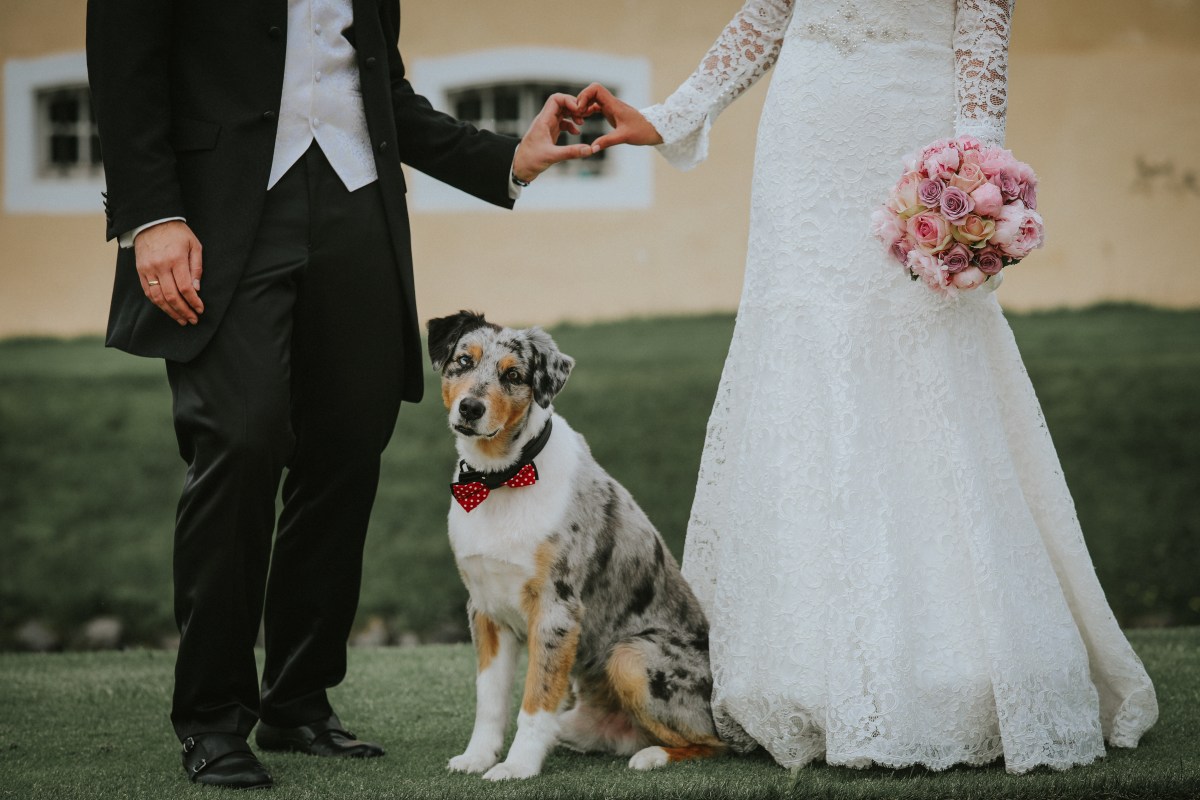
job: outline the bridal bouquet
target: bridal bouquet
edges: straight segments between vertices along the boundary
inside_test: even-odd
[[[930,288],[947,295],[975,287],[1022,259],[1043,242],[1043,221],[1037,210],[1037,177],[1030,166],[1015,159],[1010,151],[997,146],[986,146],[971,136],[936,141],[906,160],[904,173],[891,192],[888,203],[872,214],[873,231],[914,280],[922,279]]]

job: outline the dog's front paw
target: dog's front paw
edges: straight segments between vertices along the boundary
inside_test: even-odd
[[[496,764],[499,760],[497,752],[492,751],[474,752],[468,751],[450,759],[447,766],[452,771],[474,774],[483,773]]]
[[[631,757],[629,764],[629,769],[642,770],[652,770],[665,766],[669,761],[669,757],[666,751],[662,747],[656,746],[651,746],[643,749]]]
[[[538,774],[540,770],[536,765],[526,764],[510,761],[506,761],[493,767],[482,777],[486,780],[497,781],[528,778]]]

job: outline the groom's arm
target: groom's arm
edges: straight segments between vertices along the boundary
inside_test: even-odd
[[[169,65],[172,5],[162,0],[89,0],[87,8],[86,51],[92,103],[103,147],[108,216],[107,239],[111,239],[153,221],[184,216],[182,196],[176,175],[175,154],[169,143],[170,116]]]
[[[89,0],[87,7],[86,52],[92,105],[101,141],[106,188],[106,238],[120,238],[121,248],[135,248],[133,263],[145,297],[180,325],[196,324],[204,306],[198,295],[202,266],[199,241],[182,221],[186,215],[173,149],[170,143],[171,110],[169,61],[172,36],[173,4],[164,0]]]
[[[406,77],[405,68],[397,45],[388,49],[388,63],[393,107],[401,161],[435,178],[491,203],[510,208],[515,204],[510,175],[529,182],[553,164],[564,160],[592,155],[589,145],[558,146],[556,142],[561,131],[578,133],[579,117],[575,97],[556,95],[550,98],[521,140],[479,129],[434,109],[427,99],[415,92]],[[381,23],[388,42],[399,42],[399,0],[385,0],[381,5]]]
[[[388,65],[400,160],[432,177],[488,202],[508,208],[515,204],[509,195],[510,171],[519,139],[479,129],[434,109],[427,99],[415,92],[406,77],[405,69],[398,46],[388,46]],[[399,4],[397,0],[386,0],[380,6],[384,35],[389,43],[399,42]]]

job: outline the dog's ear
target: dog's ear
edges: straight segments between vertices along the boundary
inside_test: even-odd
[[[462,310],[456,314],[429,320],[426,325],[428,334],[428,351],[433,369],[440,371],[448,359],[452,356],[457,343],[465,333],[488,324],[481,313]]]
[[[574,359],[560,352],[554,340],[538,326],[527,330],[526,335],[532,348],[531,371],[530,377],[536,403],[543,408],[548,407],[554,398],[563,388],[574,366]]]

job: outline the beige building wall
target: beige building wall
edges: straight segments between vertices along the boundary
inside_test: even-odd
[[[1123,299],[1179,307],[1200,305],[1200,276],[1187,235],[1200,208],[1200,11],[1200,0],[1146,0],[1133,4],[1111,0],[1025,1],[1017,11],[1011,63],[1009,146],[1043,176],[1039,204],[1048,224],[1049,245],[1011,272],[1000,295],[1006,307],[1023,310]],[[714,131],[710,159],[691,173],[679,173],[653,158],[653,201],[647,209],[611,210],[480,212],[412,212],[420,311],[428,317],[463,307],[479,308],[504,321],[541,323],[735,308],[743,269],[754,136],[766,81],[724,113]],[[552,47],[650,60],[651,97],[661,99],[689,74],[706,48],[739,6],[737,0],[691,2],[681,19],[678,3],[664,0],[552,4],[523,0],[500,4],[469,0],[469,13],[445,14],[443,4],[405,0],[402,43],[419,91],[422,60],[499,47]],[[93,333],[104,329],[115,245],[105,242],[98,196],[94,214],[19,214],[0,208],[0,335]],[[83,50],[84,0],[6,0],[0,8],[0,62]],[[0,118],[0,148],[5,147],[5,122]]]

